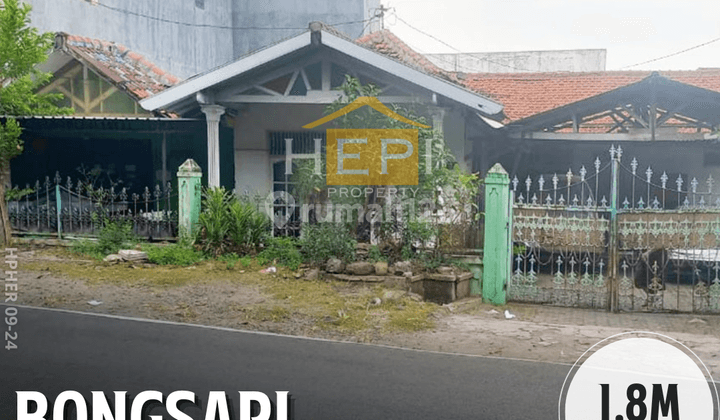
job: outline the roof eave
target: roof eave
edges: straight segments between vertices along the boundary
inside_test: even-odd
[[[305,47],[315,42],[388,72],[450,99],[494,119],[501,118],[503,109],[501,104],[457,85],[414,69],[404,64],[322,29],[317,31],[309,31],[274,45],[231,63],[197,76],[155,95],[140,101],[140,106],[149,111],[186,107],[195,100],[196,94],[217,84]],[[313,34],[321,35],[313,42]]]
[[[356,44],[324,31],[322,32],[322,44],[337,51],[370,64],[382,70],[395,75],[469,107],[487,116],[500,116],[503,110],[503,105],[487,98],[449,82],[414,69],[406,65]]]

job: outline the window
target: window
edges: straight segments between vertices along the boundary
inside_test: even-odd
[[[270,153],[273,160],[273,192],[284,192],[290,194],[295,200],[295,205],[289,205],[280,199],[275,201],[273,213],[289,220],[282,228],[275,228],[275,235],[286,236],[299,236],[301,224],[301,208],[305,197],[297,197],[295,186],[292,181],[292,175],[285,175],[285,160],[286,144],[285,139],[293,138],[292,153],[297,154],[303,154],[314,153],[315,147],[315,138],[322,139],[322,146],[321,153],[324,153],[325,132],[272,132],[269,134],[270,140]],[[298,161],[293,160],[293,173],[297,171]]]

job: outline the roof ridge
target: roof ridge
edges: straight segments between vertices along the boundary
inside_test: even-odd
[[[361,37],[354,40],[353,42],[359,45],[398,61],[415,69],[431,75],[443,78],[460,86],[464,86],[455,73],[446,71],[437,66],[433,63],[423,54],[416,51],[387,28],[381,30],[369,33]]]
[[[163,87],[155,86],[146,92],[130,89],[126,89],[139,99],[143,98],[178,83],[181,79],[174,75],[161,69],[144,56],[128,48],[122,44],[110,41],[62,32],[57,32],[55,38],[55,49],[70,53],[77,59],[88,62],[99,71],[118,83],[117,78],[123,79],[126,83],[130,81],[128,75],[118,71],[126,61],[137,67],[158,85]],[[100,56],[92,56],[91,53],[95,53]],[[116,74],[108,74],[113,71]],[[101,62],[106,65],[99,65]]]

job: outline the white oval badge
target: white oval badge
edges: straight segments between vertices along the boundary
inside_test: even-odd
[[[699,358],[688,348],[672,338],[660,334],[645,332],[632,332],[612,336],[591,347],[574,365],[564,382],[558,407],[560,420],[718,420],[719,407],[717,389],[708,370]]]

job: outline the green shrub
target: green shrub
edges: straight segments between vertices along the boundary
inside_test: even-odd
[[[427,243],[437,236],[436,228],[429,223],[417,220],[411,220],[406,223],[402,230],[402,243],[401,256],[405,261],[416,257],[418,247],[419,248],[424,248],[427,244]]]
[[[215,257],[223,254],[230,250],[236,251],[241,254],[252,253],[256,251],[270,232],[271,224],[269,217],[257,209],[254,204],[238,200],[233,194],[221,187],[206,190],[203,194],[203,209],[199,218],[199,227],[196,241],[204,252]]]
[[[187,244],[179,243],[164,246],[150,245],[143,246],[143,251],[147,253],[150,262],[161,265],[170,265],[187,266],[195,264],[203,259],[203,254]]]
[[[252,263],[252,259],[248,256],[243,256],[245,257],[241,257],[239,260],[240,263],[242,268],[249,268]]]
[[[232,199],[232,194],[228,192],[222,187],[219,188],[207,189],[203,192],[202,211],[199,217],[199,225],[197,241],[203,252],[215,256],[224,253],[228,246],[228,236],[230,229],[229,207]]]
[[[98,250],[105,255],[117,253],[120,249],[127,248],[131,248],[140,241],[133,231],[133,225],[131,221],[112,221],[105,219],[98,236]]]
[[[320,224],[303,226],[303,236],[300,242],[302,254],[305,260],[317,265],[324,264],[329,258],[337,258],[347,262],[353,261],[355,257],[355,250],[356,242],[343,225],[331,223],[322,223]]]
[[[234,246],[242,253],[247,253],[254,252],[270,233],[271,221],[267,215],[259,211],[253,203],[245,202],[234,199],[230,204],[228,209],[230,218],[229,233],[229,237]]]
[[[224,254],[217,257],[217,260],[222,262],[226,262],[226,265],[227,269],[233,269],[235,265],[240,258],[236,253],[232,252],[230,253]]]
[[[98,233],[97,241],[91,241],[87,240],[78,242],[73,245],[72,250],[77,253],[84,254],[99,259],[101,259],[110,254],[115,254],[121,249],[133,248],[140,240],[133,231],[133,224],[129,221],[112,221],[108,219],[104,219],[101,227]]]
[[[368,253],[367,259],[371,262],[378,262],[382,261],[387,262],[387,258],[382,254],[378,246],[376,245],[372,245],[369,250]]]
[[[265,249],[258,254],[258,263],[262,265],[275,262],[274,263],[285,266],[293,270],[296,270],[302,262],[302,257],[297,247],[296,241],[292,238],[288,237],[272,237],[267,240]]]

